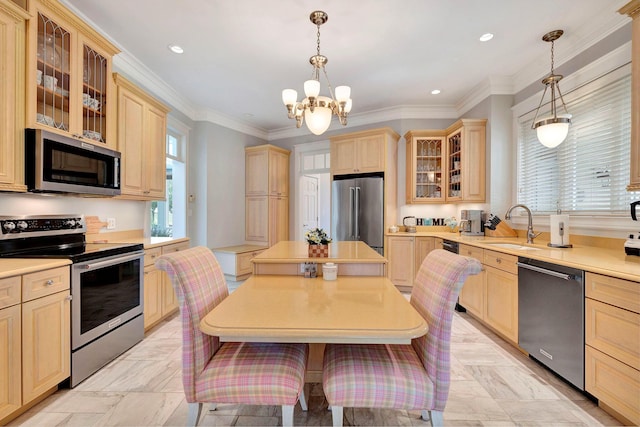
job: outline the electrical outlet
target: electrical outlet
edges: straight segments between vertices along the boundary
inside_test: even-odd
[[[107,229],[115,229],[116,227],[116,219],[114,218],[107,218]]]

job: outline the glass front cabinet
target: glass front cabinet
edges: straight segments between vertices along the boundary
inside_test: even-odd
[[[433,203],[485,202],[486,144],[486,119],[462,119],[457,121],[448,128],[441,130],[413,130],[405,133],[406,148],[406,201],[410,204]]]
[[[57,2],[49,0],[35,0],[30,3],[33,18],[29,21],[27,67],[28,71],[27,86],[27,126],[51,130],[96,144],[116,148],[115,122],[116,100],[111,76],[112,57],[118,52],[116,48]]]

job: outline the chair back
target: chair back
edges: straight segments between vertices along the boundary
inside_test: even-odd
[[[414,349],[419,356],[428,374],[434,385],[434,410],[443,411],[448,397],[450,381],[450,342],[453,313],[458,296],[466,278],[481,271],[481,263],[475,259],[458,255],[441,249],[437,249],[430,252],[421,265],[416,277],[412,291],[410,302],[427,322],[429,329],[427,334],[411,341]]]
[[[181,251],[163,255],[156,260],[155,266],[168,274],[179,301],[182,324],[183,343],[182,354],[182,372],[184,389],[187,402],[195,402],[195,385],[196,377],[203,371],[205,366],[220,347],[219,338],[202,333],[199,328],[200,321],[210,311],[228,296],[228,289],[223,273],[217,260],[210,249],[202,246],[198,246]]]

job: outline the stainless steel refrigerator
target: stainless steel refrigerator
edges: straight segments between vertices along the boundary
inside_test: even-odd
[[[383,221],[384,202],[383,177],[376,176],[340,179],[332,181],[331,230],[331,236],[334,241],[363,241],[381,254],[383,253],[384,219]]]

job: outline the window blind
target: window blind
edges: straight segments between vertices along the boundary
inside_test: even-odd
[[[640,192],[627,192],[630,164],[631,88],[631,76],[627,75],[571,101],[567,103],[567,108],[573,119],[566,140],[556,148],[550,149],[544,146],[537,140],[536,131],[531,129],[534,112],[521,116],[518,121],[518,202],[527,205],[533,212],[542,214],[553,213],[559,208],[565,213],[580,214],[627,214],[630,201],[640,199]]]

